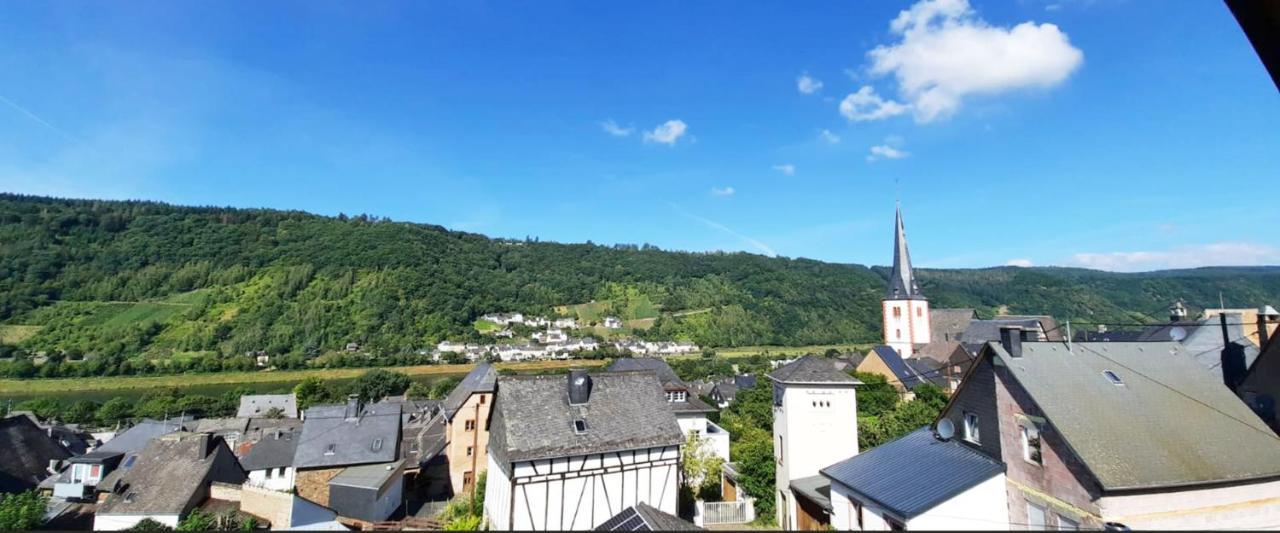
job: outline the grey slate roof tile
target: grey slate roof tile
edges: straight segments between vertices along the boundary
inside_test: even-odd
[[[389,462],[397,459],[401,425],[401,406],[397,404],[373,404],[364,406],[359,417],[347,417],[348,405],[332,405],[314,406],[306,410],[300,439],[298,443],[293,466],[297,468],[313,468]]]
[[[292,431],[279,430],[262,435],[239,460],[244,470],[249,471],[293,466],[295,454],[300,434]]]
[[[242,418],[263,417],[273,408],[279,408],[287,418],[298,418],[298,410],[295,394],[277,394],[273,395],[265,394],[241,396],[237,416]]]
[[[888,510],[902,519],[910,519],[967,490],[1004,472],[1004,464],[954,440],[944,441],[935,438],[930,427],[923,427],[907,435],[822,469],[821,475],[852,490],[854,494]]]
[[[444,400],[443,407],[447,419],[451,419],[472,394],[480,392],[493,392],[496,385],[498,374],[496,369],[486,362],[481,362],[474,367]]]
[[[858,380],[846,373],[836,370],[831,360],[810,354],[800,358],[771,372],[768,376],[775,381],[785,383],[839,383],[858,384]]]
[[[121,490],[110,494],[98,510],[98,514],[176,514],[186,511],[188,505],[198,504],[194,497],[210,480],[238,484],[243,482],[245,475],[224,442],[219,438],[204,434],[177,433],[149,441],[130,468],[121,468],[111,472],[119,482]],[[99,486],[111,487],[114,483],[108,481],[109,475]]]
[[[666,404],[660,384],[653,372],[628,372],[591,373],[592,387],[588,403],[581,406],[569,406],[567,390],[568,380],[566,375],[522,376],[506,376],[499,378],[490,435],[490,449],[501,462],[510,462],[680,444],[683,438],[674,414]],[[585,420],[589,430],[579,435],[572,426],[575,419]]]
[[[0,493],[19,492],[34,488],[51,474],[47,469],[51,460],[62,460],[70,457],[70,452],[57,441],[49,437],[46,432],[25,416],[13,416],[0,420]]]

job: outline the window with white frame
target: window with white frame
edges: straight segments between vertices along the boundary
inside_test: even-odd
[[[1059,514],[1057,515],[1058,529],[1061,530],[1074,531],[1079,529],[1079,522],[1068,517]]]
[[[979,416],[975,414],[966,412],[964,415],[964,436],[965,440],[975,443],[979,443],[980,441]]]
[[[1032,530],[1042,530],[1046,529],[1046,509],[1027,500],[1027,527]]]
[[[666,391],[666,397],[668,402],[687,402],[687,391]]]

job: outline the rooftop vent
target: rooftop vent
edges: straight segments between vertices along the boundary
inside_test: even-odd
[[[568,376],[568,393],[570,405],[584,405],[588,403],[592,386],[592,380],[585,370],[571,370]]]

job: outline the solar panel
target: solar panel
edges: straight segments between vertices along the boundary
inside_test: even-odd
[[[633,507],[628,507],[596,528],[597,531],[650,531],[650,529],[641,516],[637,513]]]

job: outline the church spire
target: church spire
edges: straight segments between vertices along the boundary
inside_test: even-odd
[[[900,206],[896,210],[893,269],[890,278],[885,298],[892,300],[925,299],[915,280],[910,260]]]

